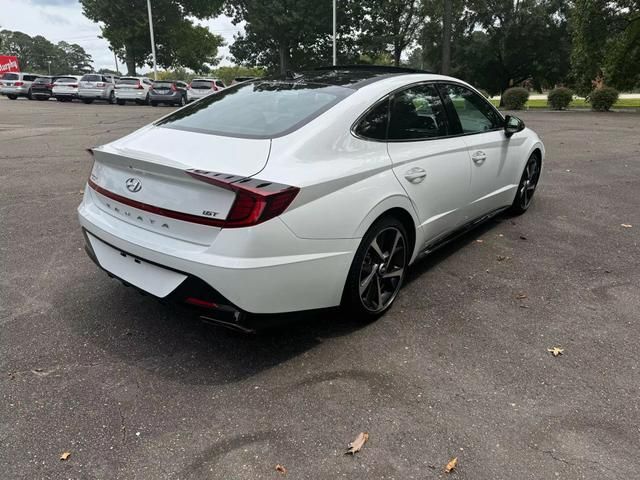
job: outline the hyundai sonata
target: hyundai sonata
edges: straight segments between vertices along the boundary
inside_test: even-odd
[[[516,117],[503,115],[470,85],[454,78],[399,68],[350,66],[325,68],[281,78],[259,79],[234,85],[174,112],[118,140],[93,149],[94,162],[79,214],[89,256],[112,276],[153,295],[195,305],[210,317],[236,326],[251,314],[268,314],[343,306],[362,318],[374,318],[387,310],[396,298],[411,263],[504,209],[520,215],[529,207],[540,176],[545,150],[540,138]]]

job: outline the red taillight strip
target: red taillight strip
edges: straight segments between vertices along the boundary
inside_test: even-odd
[[[137,209],[158,215],[183,221],[210,226],[221,227],[225,224],[224,220],[206,218],[194,215],[175,211],[154,206],[125,197],[112,192],[98,185],[89,178],[88,181],[89,186],[97,192],[113,200]]]

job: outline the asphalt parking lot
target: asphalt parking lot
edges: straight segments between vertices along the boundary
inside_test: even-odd
[[[275,464],[285,465],[290,479],[605,479],[640,479],[640,245],[640,115],[632,113],[524,112],[519,115],[543,137],[548,153],[542,182],[530,211],[518,218],[500,217],[416,265],[393,310],[376,322],[363,327],[331,311],[260,336],[246,336],[199,323],[108,278],[86,257],[75,211],[92,163],[85,149],[119,137],[172,110],[158,107],[0,100],[0,477],[8,479],[280,479]],[[343,454],[347,444],[361,431],[369,432],[369,441],[354,458]],[[458,470],[448,475],[442,469],[452,457],[458,457]],[[564,355],[554,358],[546,349],[564,347]],[[66,461],[59,460],[63,451],[72,453]]]

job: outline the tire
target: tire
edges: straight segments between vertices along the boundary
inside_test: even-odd
[[[152,107],[156,107],[158,106],[158,102],[154,101],[151,101],[150,103]]]
[[[531,203],[539,180],[541,169],[541,162],[538,153],[533,153],[529,158],[523,172],[520,180],[515,198],[509,210],[513,215],[520,215],[527,211]]]
[[[109,95],[108,99],[108,103],[112,105],[115,103],[115,95],[113,90],[112,90]]]
[[[89,104],[93,103],[93,99],[82,99],[82,102],[86,104]]]
[[[117,100],[117,104],[120,105],[125,105],[126,102],[124,101],[126,100],[118,99]]]
[[[186,100],[184,96],[181,96],[180,101],[178,104],[179,107],[182,107],[186,105]]]
[[[30,89],[27,94],[27,98],[30,100],[33,100],[34,98],[32,94],[32,90]]]
[[[342,306],[360,320],[365,321],[371,321],[380,316],[391,307],[401,287],[406,274],[410,253],[409,237],[403,224],[391,215],[379,219],[371,226],[365,235],[355,255],[346,281],[342,299]]]
[[[7,97],[11,100],[16,100],[18,97],[15,95],[7,95]]]

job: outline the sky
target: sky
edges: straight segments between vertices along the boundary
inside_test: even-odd
[[[83,16],[79,0],[0,0],[0,29],[17,30],[33,36],[38,34],[43,36],[54,43],[64,40],[70,43],[76,43],[83,47],[93,57],[95,69],[106,68],[115,69],[113,53],[109,50],[107,41],[99,38],[100,32],[100,26]],[[223,37],[228,45],[233,41],[233,36],[241,29],[232,24],[230,18],[221,16],[210,20],[197,22],[208,27],[212,32]],[[220,49],[221,65],[229,65],[229,51],[227,46]]]

